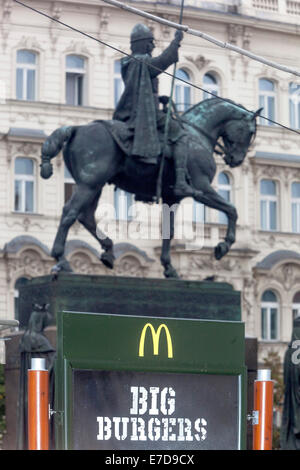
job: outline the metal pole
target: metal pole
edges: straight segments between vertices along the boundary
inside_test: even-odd
[[[257,379],[254,385],[254,415],[256,415],[256,419],[253,424],[253,450],[272,450],[272,438],[273,416],[273,382],[271,379],[271,371],[268,369],[262,369],[258,371]]]
[[[45,367],[45,359],[39,358],[35,358],[31,360],[31,368],[28,372],[28,450],[49,450],[49,374]]]
[[[171,86],[171,90],[170,94],[165,125],[163,145],[162,156],[158,175],[156,191],[156,202],[159,203],[161,195],[162,189],[162,181],[164,166],[165,155],[167,146],[169,129],[169,124],[171,117],[172,100],[174,88],[175,81],[175,77],[177,64],[175,62],[174,66]],[[182,24],[184,5],[184,0],[182,0],[181,5],[179,23]]]

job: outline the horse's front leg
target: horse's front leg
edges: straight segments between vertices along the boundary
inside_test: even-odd
[[[204,192],[204,194],[196,198],[197,201],[202,203],[209,207],[216,209],[223,212],[227,215],[228,219],[227,232],[224,241],[220,242],[215,248],[215,257],[218,261],[225,255],[226,255],[235,241],[236,229],[236,222],[238,217],[237,212],[234,206],[223,199],[213,188],[209,186]]]
[[[171,263],[170,249],[171,241],[174,236],[174,226],[175,212],[176,208],[173,204],[165,203],[164,202],[162,210],[162,245],[161,258],[160,256],[161,263],[164,268],[164,276],[167,278],[179,278],[177,272]]]
[[[82,187],[77,186],[76,189],[71,198],[64,206],[58,230],[55,239],[51,253],[51,256],[57,260],[57,264],[53,269],[54,272],[65,271],[72,271],[70,266],[64,255],[65,249],[65,245],[69,229],[74,223],[83,209],[90,204],[94,196],[95,192],[94,190],[84,186]]]

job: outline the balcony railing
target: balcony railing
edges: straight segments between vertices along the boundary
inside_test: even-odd
[[[300,23],[300,0],[185,0],[185,8],[191,7],[195,8],[240,14],[255,17],[263,18],[267,20],[271,20],[292,23]],[[142,0],[143,2],[150,3],[157,3],[175,6],[180,6],[182,0],[160,0],[157,2],[154,0]],[[134,3],[140,0],[130,0]]]

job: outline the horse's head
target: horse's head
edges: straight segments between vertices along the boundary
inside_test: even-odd
[[[224,154],[225,152],[224,160],[229,166],[233,168],[242,164],[247,153],[249,147],[254,140],[256,133],[256,119],[260,114],[263,108],[259,108],[255,113],[244,112],[237,118],[231,119],[224,123],[223,131],[221,135],[224,143]]]

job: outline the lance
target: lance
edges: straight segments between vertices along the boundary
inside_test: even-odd
[[[161,195],[162,189],[162,181],[166,152],[168,139],[169,129],[169,125],[171,117],[172,100],[174,88],[177,63],[178,62],[174,62],[174,67],[171,86],[171,90],[168,103],[167,114],[165,124],[164,134],[163,147],[162,155],[160,165],[157,182],[156,191],[156,202],[159,203]],[[184,0],[182,0],[181,3],[180,15],[179,20],[179,24],[182,24],[184,5]]]

